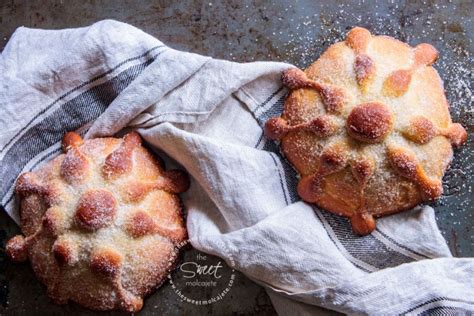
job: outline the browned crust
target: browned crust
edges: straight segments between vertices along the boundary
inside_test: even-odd
[[[79,260],[78,255],[78,251],[77,244],[68,241],[63,239],[57,239],[54,243],[52,249],[54,258],[55,258],[57,263],[61,266],[66,265],[74,265]]]
[[[141,137],[136,133],[127,134],[124,139],[102,138],[83,141],[77,133],[67,133],[62,141],[65,154],[55,158],[38,171],[23,174],[18,178],[15,191],[21,200],[21,226],[26,238],[20,235],[14,237],[7,243],[6,252],[11,260],[19,262],[29,259],[37,276],[47,287],[49,296],[58,304],[65,304],[70,300],[94,310],[122,309],[128,312],[137,312],[143,307],[143,298],[163,283],[171,266],[176,266],[176,247],[187,238],[185,226],[177,193],[183,192],[189,188],[189,179],[186,173],[178,170],[167,171],[141,144]],[[128,215],[130,206],[136,210],[132,217]],[[125,223],[118,224],[119,219],[125,219]]]
[[[136,238],[142,237],[146,235],[154,233],[156,230],[156,225],[154,221],[149,214],[143,211],[139,210],[133,213],[128,219],[126,223],[125,229],[128,234],[133,237]]]
[[[369,56],[365,54],[360,54],[356,56],[354,64],[354,68],[356,79],[363,92],[367,91],[370,83],[372,82],[375,76],[376,72],[375,64],[373,60]]]
[[[20,235],[17,235],[12,238],[7,242],[6,247],[6,253],[7,255],[10,259],[11,260],[15,262],[23,262],[27,260],[28,258],[27,248],[27,244],[24,237]]]
[[[64,159],[61,164],[60,171],[62,178],[67,182],[71,184],[76,183],[81,183],[85,182],[90,174],[90,170],[89,163],[87,157],[80,152],[77,147],[69,147],[68,151]]]
[[[337,214],[351,218],[354,232],[362,235],[370,233],[375,227],[375,218],[409,209],[424,201],[435,199],[442,194],[441,179],[452,157],[452,146],[460,146],[466,141],[467,133],[461,125],[451,121],[441,81],[436,71],[431,66],[439,56],[434,47],[428,44],[421,44],[413,48],[402,42],[386,36],[374,36],[366,29],[357,27],[349,32],[345,42],[332,45],[323,55],[306,70],[290,69],[283,74],[283,82],[290,90],[281,117],[272,118],[266,123],[265,132],[269,138],[280,140],[283,153],[301,175],[297,190],[302,199]],[[308,129],[309,123],[322,117],[331,117],[331,133],[314,132]],[[344,98],[337,110],[329,106],[323,87],[330,87],[331,91],[337,91]]]
[[[377,143],[382,141],[391,130],[393,123],[393,118],[389,109],[386,105],[376,102],[368,103],[361,104],[353,108],[346,121],[346,128],[347,132],[352,138],[362,142],[371,143]]]
[[[141,138],[136,132],[132,132],[124,137],[122,144],[113,152],[107,156],[104,164],[102,168],[103,176],[107,179],[114,179],[131,171],[133,166],[132,159],[133,152],[135,148],[141,145]]]
[[[84,191],[79,200],[75,215],[77,221],[81,227],[90,230],[94,230],[108,226],[113,222],[117,212],[117,202],[114,196],[110,191],[104,189]]]
[[[279,117],[276,117],[268,120],[265,125],[265,134],[270,138],[274,140],[280,139],[284,136],[290,132],[305,131],[310,132],[317,136],[322,138],[330,136],[336,133],[337,129],[336,125],[330,116],[318,116],[312,120],[307,122],[296,125],[291,126],[283,119]]]
[[[83,144],[83,140],[81,136],[78,134],[74,132],[68,132],[63,136],[62,143],[62,151],[66,153],[70,148],[74,147],[78,147]]]

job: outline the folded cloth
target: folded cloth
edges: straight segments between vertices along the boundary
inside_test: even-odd
[[[19,173],[37,168],[60,152],[60,140],[65,131],[76,130],[87,138],[114,134],[125,128],[136,129],[151,147],[161,150],[184,167],[193,178],[191,188],[183,197],[187,218],[187,227],[192,245],[199,250],[222,257],[230,264],[267,289],[279,314],[314,314],[319,306],[349,314],[424,314],[428,312],[460,313],[474,311],[474,260],[452,257],[437,227],[433,209],[424,207],[378,220],[378,228],[366,237],[354,237],[346,220],[300,201],[295,191],[297,174],[280,154],[277,145],[262,134],[262,127],[267,118],[281,113],[286,92],[280,82],[280,73],[292,65],[273,62],[236,63],[173,50],[151,36],[127,24],[106,20],[85,28],[54,31],[20,28],[13,35],[0,57],[0,162],[0,202],[13,219],[19,221],[12,188]]]

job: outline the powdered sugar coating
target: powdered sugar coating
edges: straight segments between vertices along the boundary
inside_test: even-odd
[[[282,116],[268,122],[278,122],[287,131],[280,136],[283,152],[301,174],[298,191],[304,200],[315,203],[328,210],[351,218],[355,233],[366,234],[375,228],[372,218],[408,209],[421,202],[439,197],[442,192],[441,179],[452,158],[452,146],[458,146],[466,140],[466,131],[458,124],[452,123],[441,81],[436,71],[430,66],[438,57],[437,49],[428,44],[419,44],[414,48],[388,36],[372,36],[368,30],[357,27],[348,33],[346,41],[334,44],[313,64],[304,73],[293,70],[284,75],[285,81],[292,83]],[[328,136],[316,138],[300,129],[292,130],[293,126],[303,126],[313,119],[315,114],[332,116],[334,122],[344,122],[345,129],[335,128],[338,132]],[[336,112],[329,108],[323,87],[331,87],[332,91],[340,91],[344,98],[342,106]],[[346,157],[344,166],[324,163],[327,150],[336,147],[347,151],[339,157]],[[291,80],[291,75],[298,75],[298,80]],[[305,86],[297,88],[296,83],[302,82]],[[425,120],[415,119],[423,116]]]
[[[112,193],[107,190],[101,189],[97,189],[93,190],[88,190],[81,195],[76,211],[75,216],[76,220],[81,227],[88,230],[94,230],[108,226],[113,222],[117,212],[117,202]]]
[[[71,147],[68,151],[64,159],[61,164],[60,172],[63,179],[67,182],[71,184],[75,182],[79,183],[86,181],[90,171],[88,164],[88,159],[75,147]]]
[[[189,179],[184,172],[175,170],[165,171],[141,144],[140,136],[136,133],[127,134],[124,139],[102,138],[83,141],[76,133],[67,133],[62,146],[66,153],[57,157],[37,171],[23,174],[17,179],[16,192],[22,200],[22,229],[25,235],[12,238],[7,245],[7,254],[14,262],[29,259],[36,274],[47,287],[49,296],[57,303],[63,304],[71,300],[92,309],[99,310],[121,309],[130,312],[135,312],[141,309],[144,297],[159,285],[176,263],[178,243],[182,242],[187,236],[181,213],[179,200],[175,193],[183,192],[189,185]]]

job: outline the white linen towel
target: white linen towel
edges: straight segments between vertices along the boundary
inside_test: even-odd
[[[279,153],[278,146],[263,135],[262,127],[267,118],[281,113],[286,92],[280,81],[281,72],[292,65],[274,62],[236,63],[173,50],[151,36],[127,24],[106,20],[85,28],[59,30],[17,29],[0,56],[0,199],[5,209],[18,223],[18,211],[15,207],[12,189],[17,174],[37,168],[60,152],[60,140],[64,132],[76,130],[88,137],[111,135],[126,127],[136,129],[150,145],[164,152],[184,167],[193,178],[191,189],[183,195],[190,241],[196,249],[235,261],[235,268],[266,288],[278,312],[283,315],[316,313],[315,305],[350,314],[385,314],[468,313],[474,311],[474,260],[467,258],[453,258],[437,227],[433,209],[425,207],[378,220],[377,230],[365,237],[354,237],[346,220],[301,202],[295,191],[296,173]]]

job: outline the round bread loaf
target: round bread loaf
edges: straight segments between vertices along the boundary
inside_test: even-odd
[[[315,62],[303,72],[298,69],[290,69],[283,74],[282,81],[291,90],[285,102],[283,115],[267,120],[265,131],[268,137],[281,141],[281,150],[301,175],[297,190],[302,199],[329,211],[350,218],[354,233],[362,235],[368,234],[376,228],[374,218],[410,209],[423,201],[435,199],[442,194],[442,177],[452,158],[452,146],[459,146],[466,141],[467,135],[462,125],[452,122],[441,79],[432,65],[439,55],[436,49],[428,44],[420,44],[413,48],[402,42],[387,36],[374,36],[364,28],[356,27],[349,32],[345,41],[334,44]]]
[[[171,269],[175,267],[178,251],[176,246],[187,238],[182,216],[180,201],[176,193],[184,192],[189,187],[189,180],[186,174],[177,170],[165,171],[163,165],[158,161],[142,146],[140,135],[133,131],[122,138],[100,138],[83,141],[77,133],[67,133],[63,139],[63,153],[37,171],[24,173],[18,177],[15,189],[21,204],[21,229],[25,236],[18,235],[8,241],[6,251],[10,259],[17,262],[29,259],[36,275],[47,288],[48,294],[56,303],[65,304],[70,300],[95,310],[121,309],[130,312],[141,310],[144,296],[150,293],[162,283]]]

